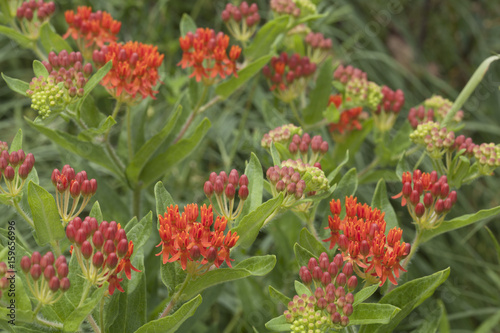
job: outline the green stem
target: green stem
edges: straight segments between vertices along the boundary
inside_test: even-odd
[[[94,332],[99,333],[101,333],[101,331],[99,327],[95,321],[91,314],[90,313],[87,317],[87,319],[92,328],[93,328]]]
[[[192,112],[190,116],[178,135],[174,141],[174,144],[178,142],[184,135],[199,112],[202,104],[207,95],[209,86],[205,85],[201,96],[198,102]]]
[[[165,309],[162,313],[159,318],[163,318],[169,314],[180,299],[184,290],[187,286],[189,282],[192,278],[192,274],[188,273],[183,283],[180,288],[172,297],[170,301]]]
[[[120,110],[122,103],[118,101],[117,101],[114,108],[112,112],[112,118],[116,120],[118,114]],[[107,141],[111,130],[111,126],[106,132],[104,136],[104,140]]]
[[[127,142],[128,152],[129,162],[131,162],[133,158],[134,155],[132,143],[132,132],[131,117],[131,113],[130,106],[127,105],[126,110],[127,131]]]
[[[371,163],[362,170],[360,172],[358,175],[358,178],[360,178],[365,174],[370,171],[377,166],[380,160],[379,157],[376,157]]]
[[[99,318],[99,322],[101,327],[101,331],[104,332],[105,327],[104,322],[104,307],[105,297],[104,294],[100,301]]]
[[[115,163],[119,168],[122,173],[124,172],[125,168],[125,166],[116,153],[116,152],[111,145],[107,139],[105,142],[105,147],[109,155]]]
[[[140,215],[141,197],[141,191],[142,189],[139,183],[135,188],[133,194],[133,216],[136,216],[138,219]]]
[[[306,219],[306,223],[312,235],[318,240],[320,240],[316,229],[314,226],[314,216],[315,218],[314,214],[310,214],[309,218]]]
[[[39,301],[37,305],[37,306],[33,312],[35,317],[37,315],[42,306],[42,302]]]
[[[55,253],[55,256],[58,257],[62,255],[62,250],[61,252],[59,241],[57,240],[52,240],[50,243]]]
[[[297,110],[293,102],[293,101],[289,103],[290,107],[292,111],[292,112],[302,128],[305,128],[306,126],[306,125],[303,121],[299,115]]]
[[[14,207],[18,213],[20,215],[24,218],[33,229],[35,228],[33,220],[25,213],[19,205],[19,204],[16,200],[12,199],[11,201],[12,201]]]
[[[34,320],[38,323],[42,325],[57,329],[61,329],[63,328],[63,324],[61,323],[57,323],[51,322],[47,320],[41,318],[37,316],[36,315]]]
[[[84,291],[83,292],[81,298],[77,307],[80,307],[83,303],[87,297],[90,290],[91,286],[90,282],[87,280],[86,279]]]

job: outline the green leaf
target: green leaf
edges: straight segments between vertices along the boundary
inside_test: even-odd
[[[98,201],[96,201],[92,207],[90,212],[89,215],[90,217],[94,217],[99,223],[103,221],[103,216],[101,210],[100,205]]]
[[[30,299],[26,292],[28,287],[24,287],[23,280],[20,276],[20,274],[12,275],[6,273],[5,277],[9,278],[12,276],[15,280],[15,294],[9,292],[9,289],[4,290],[2,300],[5,304],[0,307],[0,315],[3,321],[5,317],[7,321],[13,318],[8,317],[11,313],[7,307],[12,301],[15,302],[15,320],[17,325],[19,321],[30,322],[32,321],[33,315],[32,307]],[[7,262],[7,257],[5,257],[4,262]],[[6,251],[9,248],[5,247]]]
[[[215,269],[204,274],[189,282],[184,292],[184,298],[188,299],[200,293],[207,288],[224,282],[231,281],[251,276],[263,276],[270,272],[274,267],[276,263],[276,257],[273,255],[267,255],[265,256],[257,256],[249,258],[241,262],[233,268],[223,268]]]
[[[156,209],[157,215],[162,215],[166,212],[168,207],[172,205],[173,206],[175,206],[175,203],[169,192],[166,190],[162,182],[160,181],[158,182],[157,182],[154,188],[155,197],[156,201]]]
[[[32,122],[30,119],[25,118],[28,124],[46,136],[61,147],[86,159],[97,164],[102,166],[116,174],[120,174],[115,164],[100,145],[95,144],[88,142],[82,141],[71,135],[65,132],[48,128],[41,124]]]
[[[41,25],[40,32],[40,40],[43,46],[47,53],[54,50],[57,54],[63,50],[70,52],[72,51],[71,46],[58,34],[54,31],[52,26],[51,26],[48,21]]]
[[[142,247],[150,238],[152,234],[152,212],[150,211],[147,215],[142,218],[139,222],[134,224],[128,223],[125,227],[126,234],[128,239],[133,241],[134,245],[134,252]]]
[[[138,329],[135,333],[154,333],[158,332],[167,333],[174,333],[180,326],[183,322],[193,315],[198,307],[202,303],[202,298],[200,294],[188,302],[182,305],[174,314],[155,320],[149,322]]]
[[[139,179],[143,181],[145,187],[167,172],[171,167],[180,162],[190,154],[198,145],[200,143],[211,126],[210,122],[206,117],[197,127],[191,136],[183,139],[168,148],[166,152],[160,154],[146,164],[140,174]]]
[[[280,302],[286,306],[287,306],[291,299],[273,287],[271,286],[269,286],[269,293],[271,297],[272,298]]]
[[[4,26],[0,25],[0,34],[4,35],[9,38],[15,41],[23,47],[27,48],[33,45],[34,41],[33,41],[28,37],[22,34],[11,28]]]
[[[398,220],[395,212],[388,198],[385,181],[384,179],[380,179],[377,185],[374,193],[372,198],[371,207],[379,208],[383,212],[385,213],[385,220],[387,224],[386,227],[386,236],[390,230],[395,227],[399,226]]]
[[[494,216],[500,213],[500,206],[496,207],[479,211],[473,214],[466,214],[448,221],[444,221],[436,228],[423,231],[421,239],[421,243],[427,242],[431,239],[443,233],[463,227]]]
[[[398,179],[402,179],[403,173],[411,170],[411,169],[408,163],[405,158],[405,152],[403,152],[400,158],[396,167],[396,175],[400,178]]]
[[[330,185],[331,185],[334,180],[341,169],[349,160],[349,150],[347,150],[345,154],[344,158],[337,166],[327,177],[328,180]]]
[[[336,106],[335,103],[332,103],[327,106],[327,107],[322,113],[323,118],[325,118],[328,122],[332,123],[336,123],[339,121],[340,117],[340,112]],[[318,116],[316,115],[314,114],[314,116]]]
[[[170,295],[175,291],[176,287],[180,285],[184,281],[186,277],[186,273],[178,263],[174,262],[168,262],[161,265],[160,272],[162,281],[167,288]]]
[[[252,152],[248,163],[245,169],[245,174],[248,178],[249,184],[248,183],[249,196],[245,202],[241,214],[236,221],[237,223],[250,212],[254,211],[256,208],[262,204],[263,186],[263,173],[261,164],[257,156]]]
[[[266,323],[265,326],[268,329],[272,331],[282,332],[285,331],[290,331],[291,327],[291,323],[287,322],[285,317],[286,316],[282,315],[281,316],[274,318]]]
[[[153,155],[158,148],[160,147],[176,125],[182,110],[182,106],[180,104],[171,118],[159,132],[148,140],[137,152],[132,160],[126,169],[126,173],[127,177],[132,183],[136,183],[143,168]]]
[[[387,325],[374,324],[364,326],[360,331],[360,333],[376,332],[378,333],[387,332],[392,332],[397,326],[410,312],[433,294],[437,287],[439,287],[448,278],[450,271],[449,267],[447,269],[440,271],[428,276],[410,281],[386,294],[379,302],[381,304],[389,304],[397,307],[401,309],[391,321]]]
[[[24,96],[28,96],[26,92],[29,88],[29,83],[23,81],[18,79],[12,78],[2,73],[1,72],[2,77],[5,81],[10,89]]]
[[[236,245],[236,246],[242,246],[243,248],[247,248],[254,242],[258,235],[258,234],[264,223],[281,205],[283,201],[283,195],[281,194],[274,198],[269,200],[262,204],[244,217],[243,217],[238,226],[232,229],[232,231],[237,233],[240,237]]]
[[[9,153],[12,153],[13,151],[17,151],[21,149],[22,149],[22,145],[23,137],[22,129],[19,129],[16,134],[10,145]]]
[[[38,77],[42,76],[46,79],[49,75],[49,73],[45,66],[39,61],[38,60],[34,60],[33,63],[33,71],[36,77]]]
[[[299,240],[299,244],[307,250],[309,251],[316,256],[319,257],[319,255],[327,250],[323,244],[323,243],[316,239],[307,229],[308,228],[303,228],[300,233]]]
[[[392,140],[387,147],[391,153],[392,157],[400,153],[404,150],[411,146],[411,142],[409,139],[410,134],[413,130],[409,122],[404,122],[403,124],[396,133]]]
[[[309,287],[308,287],[302,283],[296,280],[294,282],[294,287],[296,291],[297,295],[301,296],[301,295],[305,294],[309,296],[313,295],[312,294],[312,292]]]
[[[496,238],[493,232],[487,227],[485,227],[485,228],[489,234],[491,239],[492,239],[493,243],[497,253],[497,259],[500,263],[500,244]]]
[[[180,28],[181,36],[186,36],[187,32],[190,32],[195,33],[197,28],[197,26],[194,20],[186,13],[185,12],[182,16],[180,24]]]
[[[354,306],[352,315],[349,318],[349,326],[354,325],[382,324],[388,324],[390,321],[400,310],[399,308],[389,304],[367,303],[361,303]]]
[[[310,258],[314,257],[317,259],[319,256],[314,255],[314,254],[297,243],[295,243],[294,246],[294,251],[297,263],[299,267],[303,266],[307,266],[310,259]]]
[[[273,164],[276,166],[280,166],[281,164],[281,162],[279,154],[274,144],[275,143],[271,143],[270,150],[273,161]]]
[[[493,332],[495,328],[498,328],[500,323],[500,311],[499,311],[494,314],[484,321],[482,323],[474,332],[475,333],[486,333]]]
[[[327,110],[330,95],[332,90],[331,82],[333,70],[332,66],[332,62],[327,59],[324,63],[319,70],[319,74],[316,83],[315,87],[310,91],[309,96],[309,103],[305,109],[303,109],[303,114],[304,120],[306,124],[313,124],[319,121],[323,118],[323,110]]]
[[[442,307],[437,311],[432,311],[432,312],[425,316],[425,319],[420,326],[416,329],[411,332],[414,333],[436,333],[440,327],[441,319],[443,315],[443,307]]]
[[[369,286],[360,290],[361,291],[356,292],[354,296],[354,301],[353,305],[356,305],[363,302],[376,292],[379,287],[378,283],[373,285]]]
[[[113,65],[112,60],[110,60],[93,75],[92,75],[88,81],[85,85],[84,89],[84,93],[82,97],[81,98],[82,104],[85,99],[90,93],[101,81],[111,69]]]
[[[28,201],[32,214],[37,237],[38,244],[42,246],[56,240],[64,239],[65,235],[65,232],[61,222],[55,200],[52,195],[40,186],[32,182],[30,182],[28,186]]]
[[[100,123],[97,128],[91,128],[84,130],[80,132],[77,138],[80,140],[83,140],[90,141],[94,138],[103,134],[109,131],[110,128],[116,124],[116,121],[110,116],[108,116],[108,117],[104,119]]]
[[[218,95],[223,99],[227,98],[239,88],[245,84],[249,80],[257,74],[258,74],[263,67],[269,62],[273,55],[266,55],[261,57],[250,63],[242,69],[237,72],[238,77],[234,76],[224,82],[220,84],[216,87],[215,92]]]
[[[93,292],[91,296],[86,299],[82,304],[74,309],[71,313],[65,320],[63,324],[63,330],[66,332],[75,332],[79,329],[80,325],[87,316],[98,304],[107,288],[99,288]]]
[[[357,172],[355,168],[352,168],[343,176],[337,185],[337,187],[334,192],[334,197],[344,200],[346,196],[348,197],[355,194],[358,183]]]
[[[287,28],[289,17],[287,16],[283,16],[272,20],[268,22],[263,26],[259,30],[253,39],[251,44],[244,50],[245,58],[249,60],[256,59],[270,53],[273,47],[273,45],[278,36],[287,32]]]
[[[460,188],[462,184],[463,179],[465,178],[469,171],[470,167],[470,160],[464,156],[458,155],[453,160],[452,166],[456,165],[455,164],[455,160],[459,160],[458,164],[456,169],[450,170],[449,174],[451,179],[450,180],[453,185],[457,188]],[[449,168],[452,169],[452,167]]]

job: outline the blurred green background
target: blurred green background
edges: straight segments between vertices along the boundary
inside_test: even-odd
[[[394,1],[340,1],[329,0],[318,3],[318,11],[329,14],[311,24],[311,28],[334,40],[334,52],[336,59],[366,71],[370,80],[405,92],[406,102],[396,127],[404,122],[409,109],[435,93],[453,100],[482,61],[500,49],[500,7],[497,1],[436,0]],[[424,276],[450,266],[451,274],[447,282],[400,325],[397,332],[411,332],[432,319],[438,308],[437,300],[441,299],[446,308],[452,332],[472,332],[488,319],[493,324],[485,332],[500,332],[500,295],[500,265],[493,243],[484,227],[488,224],[496,238],[500,240],[499,218],[494,218],[436,238],[421,248],[404,279]],[[203,114],[212,121],[212,128],[195,153],[164,177],[164,183],[179,205],[204,201],[203,184],[211,172],[235,168],[242,172],[251,151],[256,153],[265,168],[271,166],[271,159],[260,146],[260,139],[264,133],[294,119],[270,93],[262,77],[256,77],[229,99],[210,108]],[[188,80],[186,71],[175,66],[182,56],[178,44],[180,17],[188,12],[199,26],[227,32],[219,16],[227,2],[210,0],[162,1],[109,0],[105,1],[57,1],[57,14],[51,21],[61,35],[67,30],[63,12],[79,5],[91,5],[95,9],[106,10],[123,23],[119,36],[122,41],[135,40],[156,45],[165,57],[157,100],[147,100],[135,108],[135,121],[144,121],[147,138],[160,128],[172,112],[173,106],[181,94],[196,91],[197,86]],[[260,332],[266,331],[263,324],[284,309],[269,297],[268,284],[289,296],[293,296],[293,282],[298,276],[298,268],[294,260],[293,247],[301,228],[301,222],[292,214],[285,214],[272,223],[246,253],[238,253],[240,257],[256,254],[277,254],[278,264],[269,276],[242,280],[207,290],[203,296],[204,301],[193,318],[183,325],[179,332],[252,332],[252,325]],[[104,171],[59,148],[29,127],[22,117],[33,119],[36,115],[29,107],[29,100],[13,93],[2,81],[0,85],[0,140],[10,142],[20,127],[24,131],[24,150],[34,154],[41,184],[51,191],[50,175],[52,170],[69,163],[77,170],[84,169],[99,182],[98,196],[106,220],[128,221],[131,215],[128,203],[130,194]],[[493,63],[484,80],[465,105],[465,126],[462,133],[473,137],[475,142],[500,142],[500,119],[499,106],[500,64]],[[495,175],[462,187],[458,194],[459,202],[449,215],[456,216],[499,205],[500,178]],[[0,35],[0,72],[30,82],[32,75],[31,65],[35,55]],[[153,319],[155,308],[168,294],[159,277],[159,259],[154,256],[158,235],[147,247],[148,308]],[[348,164],[360,170],[373,160],[373,146],[369,139]],[[412,239],[412,228],[408,213],[393,200],[407,241]],[[102,87],[95,90],[96,105],[105,113],[110,114],[113,104]],[[368,180],[358,187],[357,194],[361,202],[370,202],[377,179]],[[153,192],[151,187],[144,191],[148,204],[143,204],[143,215],[154,208]],[[271,16],[268,1],[257,1],[263,22]],[[400,192],[400,182],[387,176],[389,196]],[[327,226],[327,202],[320,207],[317,225]],[[10,218],[15,218],[14,211],[2,206],[0,227]],[[71,124],[58,119],[53,126],[73,132],[77,129]],[[30,231],[18,222],[18,231],[29,241]],[[313,132],[328,137],[326,129]]]

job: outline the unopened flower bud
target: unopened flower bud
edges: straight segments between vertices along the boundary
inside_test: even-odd
[[[312,275],[314,280],[316,281],[320,281],[323,275],[323,272],[319,266],[315,266],[313,269]]]
[[[223,180],[218,176],[216,179],[214,186],[214,190],[217,195],[221,195],[224,191],[224,187]]]
[[[347,303],[349,304],[353,304],[354,302],[354,295],[351,293],[347,293],[349,294],[346,294],[345,298]]]
[[[302,266],[303,270],[302,268],[299,273],[301,279],[304,283],[306,285],[310,285],[312,282],[312,276],[310,272],[307,268],[308,267]]]
[[[241,200],[245,200],[247,199],[249,194],[248,187],[246,185],[242,185],[239,189],[238,195]]]
[[[225,193],[227,198],[230,200],[234,199],[235,193],[235,189],[233,184],[232,183],[228,183],[226,186]]]
[[[217,251],[213,246],[208,249],[206,260],[207,259],[211,264],[217,257]]]
[[[345,274],[344,273],[340,273],[337,275],[336,282],[337,286],[345,286],[347,282],[347,278]]]
[[[53,275],[49,281],[49,289],[53,292],[57,292],[60,286],[60,281],[58,277]]]
[[[353,273],[353,266],[351,262],[347,262],[344,266],[342,270],[342,272],[347,276],[345,277],[350,277]]]
[[[109,239],[105,242],[103,249],[105,254],[106,253],[108,255],[112,253],[116,250],[113,240]],[[110,229],[109,227],[108,230]]]
[[[197,261],[201,256],[200,247],[199,249],[198,245],[194,245],[190,250],[190,256],[193,261]]]
[[[422,217],[424,215],[425,211],[424,203],[423,205],[420,201],[415,207],[415,213],[418,218]]]
[[[7,181],[12,181],[14,179],[15,175],[15,171],[13,167],[9,165],[5,168],[4,172],[4,176]]]
[[[333,314],[332,312],[331,318],[332,322],[336,324],[339,324],[341,321],[341,317],[340,313],[336,312],[334,312]]]
[[[435,204],[434,209],[437,214],[439,214],[443,212],[444,208],[444,201],[442,199],[438,199]]]
[[[342,267],[344,260],[343,262],[343,258],[341,254],[337,254],[334,258],[333,261],[338,267]]]
[[[103,256],[102,252],[98,251],[94,254],[92,261],[92,265],[93,263],[94,267],[99,268],[103,265],[104,260],[104,256]]]
[[[70,287],[70,281],[67,277],[63,277],[60,281],[60,290],[63,292],[67,291]]]
[[[281,192],[285,190],[286,186],[283,180],[279,180],[276,185],[276,190],[279,192]]]
[[[212,194],[213,196],[214,189],[213,185],[210,181],[206,181],[204,185],[204,192],[208,198],[211,198]]]
[[[354,290],[357,286],[358,282],[357,277],[354,275],[352,275],[349,279],[347,283],[347,286],[350,291]]]
[[[121,239],[118,243],[117,248],[116,246],[116,251],[119,257],[123,257],[128,251],[128,243],[127,239]],[[122,230],[124,229],[119,229]]]
[[[51,278],[55,276],[56,273],[54,267],[52,265],[48,265],[50,266],[45,267],[44,272],[44,278],[48,281],[50,281]]]
[[[31,263],[34,264],[40,264],[41,256],[41,254],[37,251],[36,251],[32,253],[31,258]]]
[[[311,259],[310,257],[307,268],[311,271],[314,270],[315,267],[318,266],[318,262],[316,258],[312,257]]]
[[[118,257],[115,252],[111,252],[110,254],[109,252],[106,262],[106,264],[109,269],[113,269],[117,266],[118,262]]]
[[[410,202],[414,205],[416,205],[420,200],[420,195],[417,190],[413,190],[410,195]]]
[[[348,250],[349,246],[349,241],[347,237],[343,234],[341,234],[338,239],[338,245],[342,252],[344,252]]]
[[[349,318],[346,316],[342,316],[341,319],[340,324],[345,327],[349,324]]]
[[[20,265],[23,271],[23,272],[28,273],[31,267],[31,261],[29,257],[27,256],[23,256],[21,260]],[[5,268],[5,271],[1,272],[0,271],[0,275],[1,275],[5,274],[6,270]]]
[[[323,286],[326,286],[331,283],[332,279],[331,275],[327,272],[324,272],[321,278],[321,282]]]
[[[85,240],[86,241],[82,242],[81,249],[82,255],[83,255],[85,259],[89,259],[91,257],[93,250],[91,243],[89,241]]]

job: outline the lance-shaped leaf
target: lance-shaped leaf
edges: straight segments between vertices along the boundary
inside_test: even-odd
[[[303,228],[300,233],[299,242],[299,244],[314,255],[318,257],[322,252],[326,252],[327,249],[325,247],[322,242],[321,242],[314,237],[307,229],[308,228]]]
[[[323,116],[322,110],[326,110],[328,105],[329,99],[332,89],[331,84],[333,68],[332,67],[332,62],[327,60],[319,69],[318,73],[318,77],[316,81],[316,85],[309,94],[309,104],[303,111],[303,117],[306,124],[313,124],[321,120]]]
[[[0,25],[0,34],[4,35],[9,38],[15,41],[23,47],[27,48],[28,47],[34,43],[30,38],[19,32],[13,29],[6,26]]]
[[[282,315],[281,316],[274,318],[266,323],[265,326],[268,329],[272,331],[282,332],[286,332],[290,331],[291,327],[291,323],[287,322],[285,317],[286,316]]]
[[[257,156],[252,152],[250,159],[245,169],[245,174],[248,178],[249,183],[248,185],[249,195],[247,199],[244,204],[241,214],[236,221],[237,223],[250,212],[255,210],[259,206],[262,204],[263,184],[263,173],[261,164]]]
[[[2,73],[2,77],[5,81],[10,89],[24,96],[27,96],[27,93],[26,93],[29,88],[29,83],[23,81],[18,79],[12,78]]]
[[[386,229],[386,234],[393,228],[399,226],[398,220],[394,209],[389,201],[387,193],[385,181],[384,179],[380,179],[377,185],[372,199],[371,206],[372,207],[380,209],[381,211],[385,213]]]
[[[354,306],[352,315],[349,318],[349,325],[357,325],[380,324],[385,324],[389,323],[394,316],[400,311],[400,308],[389,304],[369,303],[361,303]]]
[[[152,212],[150,211],[147,215],[142,218],[138,223],[128,223],[125,227],[126,234],[128,240],[132,240],[134,244],[134,253],[139,249],[147,242],[150,237],[152,233]]]
[[[273,287],[271,286],[269,286],[269,293],[271,297],[272,298],[280,302],[284,305],[288,305],[288,304],[291,300],[291,299]]]
[[[246,59],[256,59],[270,53],[274,43],[278,36],[287,32],[287,25],[289,20],[289,16],[284,16],[277,18],[270,21],[260,28],[256,35],[253,39],[251,44],[245,49],[244,53]]]
[[[43,23],[40,29],[40,40],[43,46],[47,53],[54,51],[58,53],[64,50],[71,52],[72,50],[71,46],[69,45],[67,41],[54,31],[53,28],[48,21]]]
[[[186,13],[185,12],[182,16],[180,24],[180,28],[181,36],[185,36],[188,32],[195,33],[197,28],[195,21],[191,18],[191,16]]]

